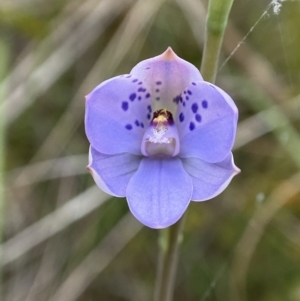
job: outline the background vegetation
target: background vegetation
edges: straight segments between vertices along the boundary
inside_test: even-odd
[[[5,110],[6,144],[6,193],[4,233],[1,264],[3,269],[2,294],[5,301],[126,301],[151,301],[155,279],[157,256],[157,231],[142,226],[129,214],[126,199],[112,199],[99,190],[86,170],[88,145],[83,126],[84,96],[100,82],[115,75],[126,73],[139,61],[160,54],[169,46],[181,57],[200,67],[207,2],[194,0],[0,0],[0,66],[4,70],[0,87],[1,94],[6,93],[0,110]],[[240,111],[240,121],[234,153],[236,163],[242,171],[223,194],[208,202],[190,204],[182,245],[174,300],[199,301],[249,300],[262,301],[300,301],[300,125],[300,1],[284,1],[279,14],[275,14],[269,0],[235,0],[231,13],[220,61],[217,83],[233,97]]]

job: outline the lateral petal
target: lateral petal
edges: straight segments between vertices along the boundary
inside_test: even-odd
[[[150,121],[151,117],[151,107],[150,98],[147,93],[140,91],[139,80],[131,75],[123,75],[111,79],[104,82],[94,89],[86,98],[86,103],[85,126],[87,136],[92,146],[99,152],[105,154],[133,153],[137,155],[141,154],[141,142],[144,132]]]
[[[211,83],[201,81],[192,84],[185,89],[180,98],[177,112],[176,121],[180,139],[180,157],[196,157],[205,161],[213,163],[222,161],[226,158],[232,149],[235,138],[238,115],[238,111],[233,101],[229,95]]]

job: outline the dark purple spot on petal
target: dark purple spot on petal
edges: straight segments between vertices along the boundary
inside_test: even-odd
[[[195,124],[192,122],[191,121],[189,127],[190,131],[193,131],[195,128]]]
[[[135,100],[136,96],[135,92],[134,94],[133,92],[129,97],[130,100],[133,101]]]
[[[191,107],[193,113],[197,113],[198,109],[198,107],[197,103],[194,103]]]
[[[182,92],[185,94],[186,94],[186,91]]]
[[[146,70],[149,70],[150,68],[151,67],[147,67]]]
[[[159,101],[160,99],[160,97],[156,97],[156,100]]]
[[[138,81],[138,80],[139,79],[135,79],[131,81],[134,83]]]
[[[142,123],[140,123],[140,125],[143,129],[144,128],[144,124]]]
[[[177,104],[179,103],[180,100],[181,102],[180,98],[182,97],[179,96],[175,96],[177,97],[173,98],[173,102]]]
[[[147,108],[151,114],[152,110],[152,109],[150,105],[148,105]]]
[[[161,85],[163,83],[161,81],[157,81],[156,83],[157,85]]]
[[[189,100],[189,97],[188,96],[184,97],[187,99],[185,100]]]
[[[184,116],[182,112],[181,112],[179,116],[180,123],[181,122],[185,121],[184,120]]]
[[[124,127],[128,130],[131,130],[132,129],[132,125],[130,124],[128,124]]]
[[[127,111],[129,106],[128,107],[128,102],[124,101],[123,103],[122,101],[122,109],[125,111]]]
[[[147,90],[145,88],[141,87],[138,89],[138,92],[145,92]]]
[[[144,96],[147,98],[151,97],[150,96],[150,93],[148,93]]]
[[[149,114],[147,114],[147,119],[149,119],[150,121],[151,115]]]
[[[183,105],[185,108],[186,104],[185,101],[183,101]]]
[[[200,123],[202,119],[200,114],[196,114],[195,117],[196,121]]]
[[[140,124],[138,120],[135,120],[135,125],[137,126],[141,125]]]
[[[192,92],[189,90],[186,92],[190,95],[192,95]]]
[[[194,82],[192,82],[192,85],[196,85],[196,83]]]
[[[138,98],[139,102],[142,98],[140,95]]]
[[[205,100],[203,100],[202,103],[202,107],[205,109],[207,109],[208,105],[208,102]]]
[[[156,88],[155,92],[159,92],[161,90],[157,89]]]
[[[132,75],[127,75],[126,78],[128,78],[132,77]]]
[[[142,83],[141,80],[138,84],[139,85],[143,84]]]

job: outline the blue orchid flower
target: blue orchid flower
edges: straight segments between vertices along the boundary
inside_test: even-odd
[[[142,223],[151,228],[166,228],[180,219],[191,201],[203,201],[208,200],[220,194],[239,171],[235,165],[231,151],[235,138],[238,116],[238,110],[231,97],[215,85],[204,81],[198,69],[188,62],[178,57],[169,47],[163,54],[143,61],[136,65],[129,74],[115,77],[100,84],[86,97],[86,107],[85,124],[86,134],[90,143],[89,162],[88,168],[98,186],[108,194],[119,197],[126,197],[132,214]]]

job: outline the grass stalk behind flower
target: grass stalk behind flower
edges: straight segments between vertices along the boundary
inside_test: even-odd
[[[5,151],[5,139],[4,122],[3,120],[5,116],[4,112],[0,109],[0,245],[2,242],[3,234],[3,230],[4,220],[3,222],[4,214],[4,206],[5,202],[4,189],[4,173]],[[0,39],[0,82],[4,78],[6,71],[8,56],[8,46],[6,42],[2,39]],[[5,95],[5,86],[1,84],[0,89],[0,104],[4,101]],[[2,272],[1,266],[0,269],[0,293],[1,295]],[[0,251],[0,258],[1,256],[1,249]],[[1,262],[1,257],[0,260]]]
[[[206,22],[206,32],[203,56],[202,58],[201,71],[203,78],[207,81],[214,83],[216,77],[220,51],[223,39],[225,29],[227,24],[228,18],[233,2],[233,0],[210,0],[209,3]]]

